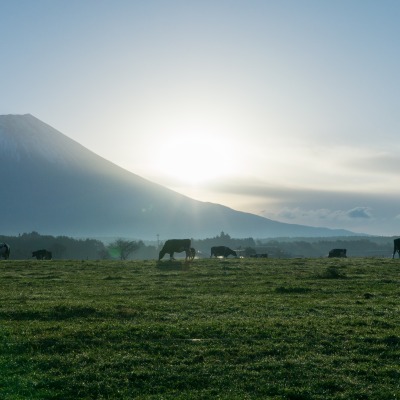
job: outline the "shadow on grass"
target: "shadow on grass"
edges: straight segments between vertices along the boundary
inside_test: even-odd
[[[180,261],[176,260],[170,260],[166,261],[156,261],[156,267],[163,270],[179,270],[186,269],[192,264],[189,262],[185,262],[184,260]]]
[[[328,267],[325,271],[318,275],[317,274],[317,278],[324,279],[345,279],[347,278],[346,274],[340,271],[337,267],[331,266],[332,267]]]
[[[0,312],[0,320],[5,320],[24,321],[29,320],[52,321],[60,321],[77,318],[99,317],[104,316],[104,313],[97,311],[94,307],[74,306],[70,306],[60,305],[43,312],[39,311],[13,311],[12,313],[6,312]]]
[[[310,288],[294,287],[284,287],[280,286],[282,287],[278,287],[274,290],[278,293],[289,294],[300,294],[312,292]]]

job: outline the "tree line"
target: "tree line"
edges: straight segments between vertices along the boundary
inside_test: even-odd
[[[30,233],[24,233],[17,236],[0,236],[0,242],[4,242],[9,244],[11,248],[11,259],[28,259],[32,258],[32,252],[43,249],[50,251],[54,259],[85,259],[89,260],[100,259],[127,259],[132,253],[141,250],[140,255],[145,258],[153,257],[155,250],[155,246],[145,246],[142,241],[127,241],[122,239],[118,239],[106,246],[102,241],[94,239],[78,239],[65,236],[61,236],[41,235],[35,231]]]
[[[206,256],[210,254],[210,248],[213,246],[224,245],[229,247],[236,251],[239,255],[246,257],[257,254],[267,254],[272,258],[290,258],[305,257],[309,258],[326,257],[331,249],[338,248],[346,248],[348,257],[391,257],[393,253],[393,241],[394,237],[348,237],[326,238],[290,238],[268,239],[256,239],[251,238],[239,239],[231,238],[229,234],[221,232],[221,234],[209,239],[199,240],[192,241],[192,244],[200,254]]]
[[[214,246],[226,246],[238,252],[239,256],[248,257],[255,254],[267,254],[271,258],[316,257],[325,257],[332,248],[346,248],[349,257],[391,257],[393,250],[393,237],[365,237],[289,239],[291,238],[272,239],[234,238],[222,231],[219,235],[211,238],[201,239],[192,239],[192,245],[196,250],[197,258],[210,258],[210,249]],[[131,259],[156,259],[164,242],[145,244],[142,240],[134,241],[122,239],[117,239],[110,243],[106,244],[96,239],[80,239],[63,236],[42,235],[37,232],[19,234],[18,236],[0,236],[0,242],[8,243],[11,248],[11,259],[31,259],[33,251],[44,249],[51,251],[54,259],[118,259],[122,260]]]

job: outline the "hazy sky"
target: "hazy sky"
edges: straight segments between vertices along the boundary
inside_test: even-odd
[[[400,0],[197,0],[141,1],[125,0],[0,0],[0,114],[31,114],[105,158],[139,175],[200,200],[215,202],[284,222],[339,228],[381,235],[400,235]]]

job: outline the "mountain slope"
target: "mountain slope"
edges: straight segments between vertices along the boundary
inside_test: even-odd
[[[164,239],[171,237],[191,237],[198,238],[215,235],[224,231],[234,237],[324,236],[352,235],[352,232],[281,223],[251,214],[236,211],[221,205],[196,201],[131,173],[100,157],[46,124],[29,115],[0,115],[0,133],[1,209],[0,234],[16,234],[35,230],[44,234],[79,236],[117,236],[154,239],[157,234]]]

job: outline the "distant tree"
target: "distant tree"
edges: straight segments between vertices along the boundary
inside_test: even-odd
[[[108,245],[108,249],[111,254],[112,257],[116,257],[122,260],[126,260],[130,254],[136,251],[145,244],[141,241],[129,241],[121,239],[117,239],[117,240]]]
[[[219,238],[225,240],[230,240],[231,238],[229,234],[225,234],[224,231],[221,231]]]

